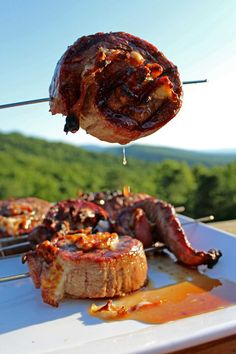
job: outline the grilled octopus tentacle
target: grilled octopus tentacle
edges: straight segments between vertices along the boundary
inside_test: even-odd
[[[136,238],[142,242],[145,247],[149,247],[152,245],[153,241],[152,228],[149,220],[142,208],[134,208],[130,206],[121,210],[120,214],[118,215],[117,220],[114,226],[115,230],[118,234],[123,235],[128,234]]]
[[[220,251],[212,249],[207,252],[203,251],[198,251],[192,248],[181,225],[181,224],[177,217],[173,206],[160,200],[156,201],[147,200],[140,203],[139,207],[142,207],[149,219],[151,223],[155,223],[156,228],[155,237],[157,237],[157,241],[163,242],[166,246],[176,257],[180,262],[186,265],[191,266],[198,266],[204,264],[210,268],[214,266],[222,255]]]
[[[145,247],[150,247],[154,242],[158,241],[164,243],[167,249],[171,251],[176,256],[177,260],[185,265],[195,267],[204,264],[210,268],[215,265],[222,254],[220,251],[212,249],[207,252],[195,250],[190,244],[172,205],[160,200],[150,197],[143,200],[136,201],[125,208],[121,209],[117,217],[116,223],[114,227],[117,232],[121,234],[129,234],[137,238],[142,241]]]

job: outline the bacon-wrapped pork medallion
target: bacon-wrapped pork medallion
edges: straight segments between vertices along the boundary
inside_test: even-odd
[[[52,204],[44,200],[32,197],[27,198],[17,198],[6,200],[0,200],[0,237],[19,236],[23,234],[27,234],[42,222],[51,205]]]
[[[45,241],[37,246],[35,250],[29,252],[24,256],[23,261],[27,261],[29,267],[29,271],[36,288],[41,288],[43,301],[53,306],[58,306],[59,302],[66,296],[76,298],[98,298],[111,297],[123,295],[138,289],[145,284],[147,277],[147,263],[142,243],[139,241],[128,236],[118,237],[116,233],[100,232],[91,235],[91,228],[88,228],[62,236],[55,237],[52,241]]]
[[[73,45],[69,47],[57,64],[50,88],[50,107],[52,114],[62,113],[66,118],[65,131],[75,132],[81,127],[88,133],[104,141],[123,144],[154,133],[174,117],[180,109],[182,102],[182,87],[177,68],[153,45],[135,36],[122,32],[114,33],[100,33],[79,38]]]
[[[35,244],[42,242],[46,240],[50,240],[58,233],[62,234],[66,234],[70,230],[77,230],[81,228],[92,227],[93,231],[110,231],[110,224],[108,220],[108,214],[103,208],[96,204],[86,200],[76,199],[71,199],[59,202],[55,204],[51,207],[40,225],[31,232],[29,236],[30,241]]]
[[[221,251],[212,249],[207,252],[202,251],[198,251],[192,248],[190,244],[172,205],[163,201],[152,198],[148,198],[144,200],[138,201],[131,206],[124,208],[116,218],[116,223],[114,228],[120,235],[124,234],[128,234],[140,240],[146,248],[158,241],[162,243],[176,256],[177,260],[187,266],[194,267],[204,264],[210,268],[216,264],[221,256]]]

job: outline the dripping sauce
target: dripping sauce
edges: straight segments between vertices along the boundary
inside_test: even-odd
[[[122,161],[123,165],[127,165],[126,151],[125,147],[123,147],[122,152]]]

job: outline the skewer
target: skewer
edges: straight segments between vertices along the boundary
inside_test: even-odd
[[[31,243],[28,241],[24,242],[23,242],[7,246],[1,247],[0,249],[0,253],[3,259],[4,259],[4,256],[15,254],[17,254],[25,252],[30,250],[31,248]]]
[[[4,257],[9,255],[10,254],[14,253],[16,255],[27,251],[30,250],[32,245],[29,241],[24,241],[28,239],[28,235],[23,235],[18,238],[14,237],[12,237],[1,239],[0,244],[0,259],[4,259]],[[200,218],[185,222],[182,223],[181,226],[191,225],[192,224],[202,222],[209,222],[214,220],[214,216],[213,215],[209,215],[209,216],[202,217]],[[157,243],[152,246],[153,247],[147,248],[146,247],[145,252],[149,252],[164,248],[164,244],[157,242]],[[9,244],[9,238],[12,243],[13,244]],[[4,245],[4,242],[6,242],[6,245]],[[183,207],[178,207],[181,208],[185,208]]]
[[[164,244],[160,242],[156,242],[156,243],[151,246],[153,247],[149,247],[144,249],[145,253],[147,253],[160,250],[164,249],[166,247],[165,244]]]
[[[21,274],[3,277],[0,277],[0,283],[26,278],[30,276],[29,273],[21,273]],[[156,251],[160,251],[164,249],[166,245],[160,242],[157,242],[150,247],[144,249],[145,253],[155,252]],[[204,217],[200,218],[184,223],[182,223],[182,226],[200,222],[208,222],[214,220],[214,216],[212,215],[211,215]],[[0,251],[1,252],[3,252],[10,249],[14,249],[14,247],[19,246],[28,246],[30,249],[30,242],[24,242],[18,245],[13,245],[1,248]],[[4,254],[2,258],[3,260],[4,258]]]
[[[18,252],[16,251],[19,250],[19,253],[24,252],[21,249],[25,247],[30,248],[31,245],[28,241],[28,235],[21,235],[19,236],[15,236],[0,238],[0,258],[6,256],[8,256],[11,252],[12,250],[14,254]],[[195,220],[197,223],[197,221],[201,221],[205,222],[213,220],[215,218],[212,216],[208,216],[210,217],[206,217]],[[177,213],[181,213],[185,210],[185,206],[177,206],[179,207],[175,207],[176,214]],[[194,222],[195,221],[191,221],[184,224],[183,225],[190,223],[190,224]]]
[[[12,244],[24,242],[26,240],[28,240],[28,235],[22,235],[18,236],[12,236],[8,237],[0,238],[0,246],[3,245],[10,245]]]
[[[181,213],[185,211],[185,207],[183,206],[177,206],[179,207],[175,207],[175,209],[176,213]]]
[[[214,220],[214,216],[212,215],[208,215],[210,216],[203,217],[196,219],[194,219],[194,220],[182,223],[182,227],[183,226],[195,223],[204,222],[204,223],[209,222]]]
[[[23,252],[25,252],[27,251],[26,248],[30,248],[28,249],[29,251],[31,247],[31,243],[29,242],[26,242],[15,245],[7,246],[1,248],[0,251],[2,254],[3,260],[4,258],[5,252],[13,251],[15,252],[17,251],[22,252],[21,248],[23,248]],[[163,249],[165,246],[164,244],[160,242],[157,242],[151,247],[143,249],[146,251],[144,252],[150,252]],[[18,253],[17,255],[19,255]]]
[[[0,263],[3,259],[3,261],[13,258],[17,259],[16,258],[22,259],[21,258],[24,254],[26,252],[11,254],[7,255],[3,254],[1,256],[1,250],[0,253]]]
[[[6,282],[10,281],[17,280],[25,278],[27,278],[31,275],[30,274],[26,272],[27,273],[23,273],[16,275],[9,276],[3,277],[0,278],[0,283]]]
[[[8,276],[4,277],[0,277],[0,283],[12,281],[21,279],[26,278],[27,278],[31,275],[27,272],[25,273],[23,273],[15,275]],[[163,249],[166,246],[163,243],[157,242],[151,247],[147,248],[144,249],[146,253],[154,251]]]
[[[185,81],[182,82],[183,85],[190,84],[205,83],[209,80],[205,79],[202,79],[204,80],[199,80]]]
[[[30,275],[27,271],[26,273],[23,273],[15,275],[8,276],[4,277],[0,277],[0,283],[2,283],[17,280],[30,277]],[[151,252],[159,250],[161,250],[166,247],[165,246],[163,243],[157,242],[151,247],[143,249],[145,250],[145,253]]]
[[[40,103],[47,102],[51,99],[47,98],[43,98],[39,99],[36,99],[24,101],[17,102],[11,103],[0,105],[0,109],[15,107],[20,106],[35,104]]]
[[[0,105],[0,109],[2,109],[14,107],[28,105],[40,103],[49,102],[50,100],[50,98],[46,97],[47,98],[43,98],[30,100],[16,102]],[[206,83],[207,81],[207,79],[202,79],[204,80],[200,80],[182,81],[183,85],[191,84]]]

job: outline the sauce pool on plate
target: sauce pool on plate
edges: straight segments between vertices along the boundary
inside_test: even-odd
[[[221,309],[236,304],[236,284],[223,279],[212,279],[205,275],[200,275],[193,281],[186,281],[156,289],[148,290],[142,290],[113,301],[109,300],[105,305],[97,306],[93,304],[89,310],[90,314],[104,320],[123,320],[131,319],[153,324],[159,324],[183,318]]]

